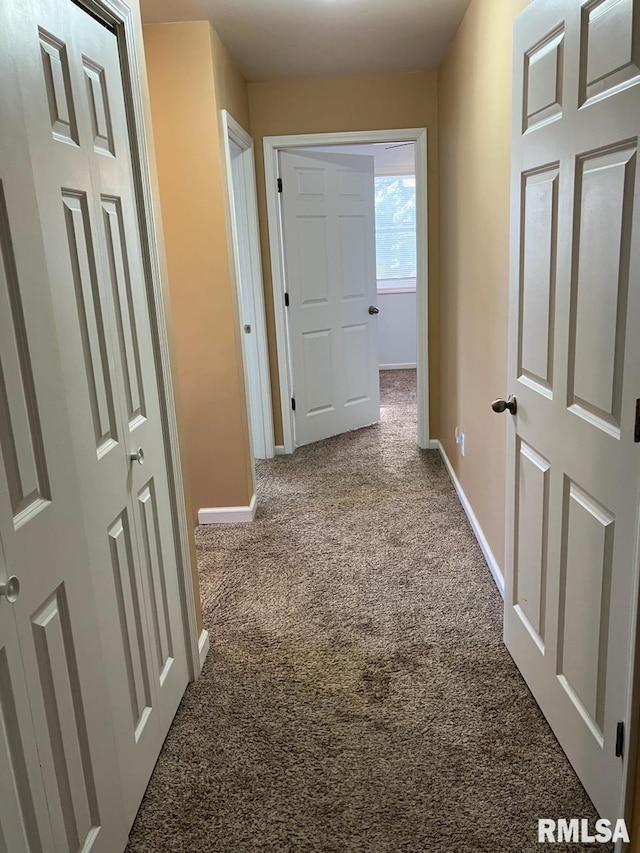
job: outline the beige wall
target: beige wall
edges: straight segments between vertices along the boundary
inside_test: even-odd
[[[248,92],[247,85],[232,56],[214,29],[210,26],[211,41],[213,60],[213,72],[216,89],[217,106],[219,110],[227,110],[240,125],[249,133],[250,127]]]
[[[441,372],[440,437],[499,565],[504,565],[506,420],[491,413],[490,401],[507,393],[508,280],[512,48],[513,19],[527,4],[527,0],[473,0],[439,73],[441,314]],[[453,437],[456,425],[465,433],[465,457],[461,456]]]
[[[246,88],[229,55],[207,22],[145,25],[144,37],[172,310],[182,425],[193,514],[201,507],[248,505],[253,489],[251,457],[234,282],[227,245],[226,201],[218,109],[225,106],[245,126],[249,125]]]
[[[264,136],[343,131],[358,131],[412,127],[428,127],[430,207],[429,211],[430,275],[430,361],[431,433],[438,435],[439,368],[438,363],[439,337],[438,306],[438,201],[437,74],[433,72],[354,76],[304,80],[283,80],[249,83],[250,120],[255,149],[262,251],[276,443],[282,444],[282,431],[276,355],[275,333],[266,212],[262,142]]]

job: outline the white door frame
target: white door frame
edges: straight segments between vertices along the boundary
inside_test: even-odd
[[[209,645],[208,632],[198,632],[191,562],[189,531],[185,500],[172,374],[172,354],[167,330],[169,295],[154,148],[151,130],[152,126],[141,21],[136,0],[74,0],[91,15],[115,31],[119,43],[124,91],[130,140],[135,193],[152,333],[156,376],[158,383],[175,547],[188,668],[191,681],[198,677]]]
[[[416,287],[417,322],[417,386],[418,446],[423,449],[429,448],[429,371],[428,348],[428,232],[427,135],[427,128],[309,134],[265,137],[263,142],[269,238],[279,377],[284,446],[283,453],[292,453],[294,449],[293,413],[291,408],[292,388],[290,365],[290,355],[284,298],[285,286],[283,243],[280,210],[280,196],[277,189],[277,180],[279,176],[278,156],[281,149],[336,145],[367,144],[390,142],[415,142],[417,263]]]
[[[252,440],[253,457],[261,459],[275,456],[275,447],[267,339],[261,259],[253,140],[227,110],[221,110],[222,120],[232,249],[239,308],[242,304],[243,286],[248,289],[248,295],[253,308],[253,331],[257,353],[255,368],[258,375],[253,385],[248,377],[249,362],[244,331],[240,330],[248,414],[250,426],[255,423],[255,432],[250,428]],[[246,206],[249,232],[245,241],[240,241],[235,210],[235,192],[233,180],[230,141],[239,147],[243,180],[242,192]],[[251,269],[250,282],[243,282],[242,269]]]

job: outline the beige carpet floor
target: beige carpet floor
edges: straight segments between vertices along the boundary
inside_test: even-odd
[[[437,452],[416,448],[415,371],[387,371],[381,375],[382,419],[379,425],[331,439],[258,465],[258,515],[253,525],[199,527],[197,539],[205,618],[212,649],[200,680],[188,689],[163,750],[132,833],[128,853],[430,853],[523,853],[548,849],[580,851],[582,846],[537,844],[537,817],[596,817],[592,807],[501,641],[502,602]]]

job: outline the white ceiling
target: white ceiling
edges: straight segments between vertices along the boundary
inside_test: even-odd
[[[252,81],[286,77],[295,78],[423,70],[437,68],[471,0],[140,0],[143,22],[150,23],[198,20],[210,20],[222,40],[235,57],[246,79]]]
[[[393,169],[398,169],[397,174],[413,173],[415,169],[415,143],[393,143],[381,143],[356,145],[306,147],[302,149],[290,149],[298,152],[309,151],[363,155],[368,155],[374,157],[376,171],[383,171],[387,174]]]

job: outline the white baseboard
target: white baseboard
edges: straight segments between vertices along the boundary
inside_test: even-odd
[[[203,629],[199,637],[198,644],[200,664],[201,670],[203,666],[209,651],[210,645],[209,632]]]
[[[426,449],[436,450],[440,450],[441,448],[440,441],[437,439],[430,439],[428,443],[428,448]]]
[[[213,508],[201,508],[198,512],[198,520],[199,524],[219,524],[240,523],[253,522],[257,504],[255,493],[248,506]]]
[[[278,456],[287,455],[284,445],[276,445],[275,448],[275,455]]]
[[[504,599],[504,579],[503,574],[493,554],[476,516],[461,485],[442,444],[439,440],[432,441],[439,451],[464,510],[487,563],[500,594]]]
[[[412,369],[417,369],[417,363],[399,363],[397,364],[379,364],[379,370],[389,370]]]

